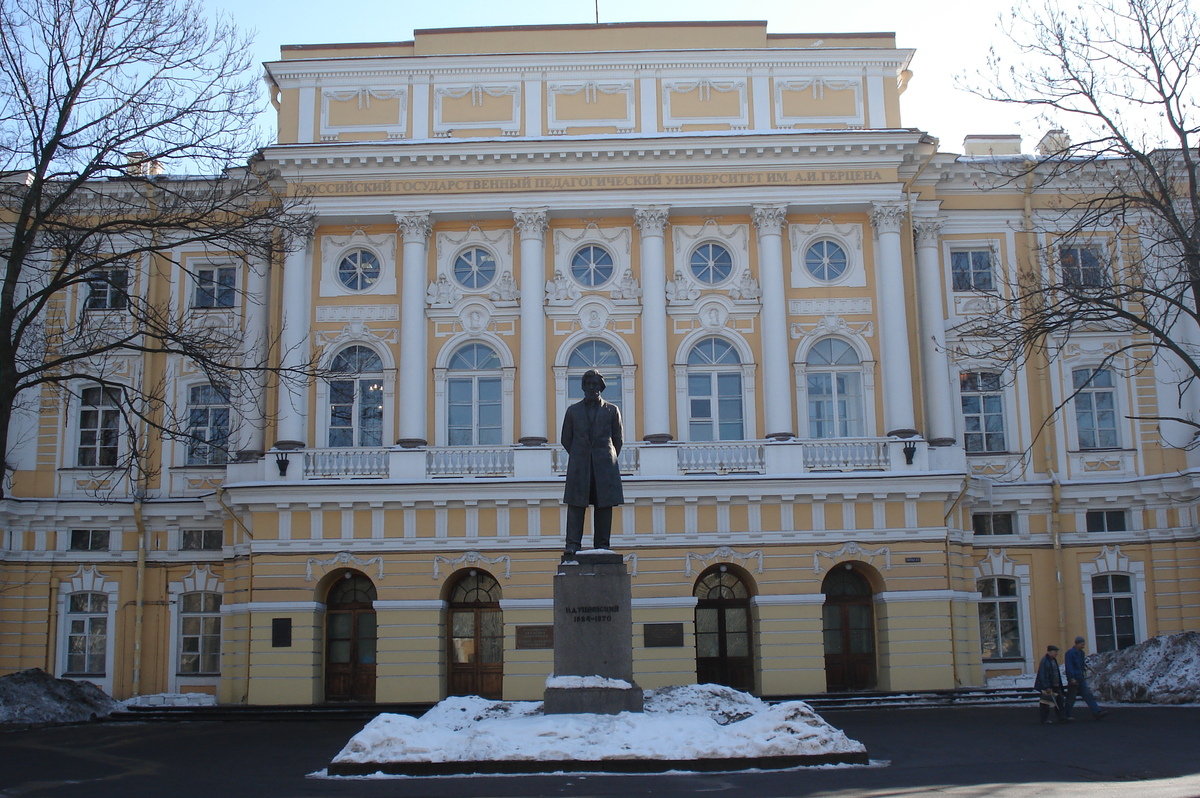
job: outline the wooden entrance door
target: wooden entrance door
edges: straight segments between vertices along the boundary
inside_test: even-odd
[[[330,701],[353,701],[374,702],[376,697],[376,654],[377,644],[376,615],[372,605],[377,593],[370,580],[361,574],[347,572],[331,586],[326,604],[325,700]]]
[[[754,689],[754,675],[752,655],[752,633],[749,589],[737,575],[719,567],[703,575],[697,583],[694,593],[697,600],[695,623],[697,682],[725,685],[748,692]]]
[[[824,653],[828,692],[874,689],[877,683],[872,589],[866,579],[851,568],[839,565],[825,577],[822,588],[825,598],[823,610]]]
[[[494,577],[476,570],[471,570],[455,583],[451,593],[448,628],[448,695],[474,695],[497,700],[502,699],[503,685],[503,616],[500,606],[500,588]]]

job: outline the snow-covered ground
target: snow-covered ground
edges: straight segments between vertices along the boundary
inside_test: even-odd
[[[541,702],[502,702],[473,697],[446,698],[419,719],[393,714],[380,715],[354,736],[334,759],[331,767],[383,763],[504,762],[569,763],[623,760],[661,760],[670,762],[787,757],[844,757],[846,761],[865,758],[865,747],[826,722],[805,703],[796,701],[770,705],[748,694],[718,685],[685,685],[647,691],[644,713],[542,715]]]

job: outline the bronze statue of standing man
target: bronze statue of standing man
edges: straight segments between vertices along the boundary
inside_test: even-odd
[[[583,527],[587,506],[593,505],[593,548],[608,549],[610,542],[613,507],[624,503],[618,458],[623,442],[623,427],[619,409],[599,396],[606,386],[603,378],[596,370],[588,370],[581,379],[584,399],[567,408],[559,441],[569,454],[563,502],[568,505],[565,556],[574,555],[582,546]]]

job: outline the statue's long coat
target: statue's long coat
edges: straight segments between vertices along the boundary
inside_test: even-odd
[[[589,428],[587,408],[583,400],[567,407],[559,440],[569,454],[563,502],[568,505],[586,506],[592,503],[590,499],[592,480],[595,480],[596,506],[603,507],[621,505],[624,500],[617,457],[623,444],[623,428],[619,408],[601,398],[596,410],[594,423]]]

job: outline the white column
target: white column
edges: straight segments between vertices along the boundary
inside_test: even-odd
[[[546,328],[544,300],[546,278],[545,263],[545,235],[548,228],[546,208],[512,209],[520,239],[520,298],[521,326],[519,379],[521,395],[519,443],[531,447],[547,443],[547,393]]]
[[[762,321],[763,381],[766,437],[781,440],[794,437],[793,395],[788,348],[787,314],[784,272],[782,230],[786,220],[786,206],[781,205],[753,206],[753,220],[758,232],[759,252],[759,275],[762,291]]]
[[[429,212],[397,214],[397,223],[403,237],[401,286],[400,389],[398,396],[399,414],[398,445],[408,449],[427,445],[427,403],[429,376],[427,349],[427,324],[425,311],[427,274],[427,242],[432,228]]]
[[[643,439],[655,443],[663,443],[671,441],[670,426],[669,356],[667,348],[666,268],[665,259],[665,229],[668,223],[669,208],[665,206],[642,206],[634,209],[635,220],[640,232],[640,270],[643,287],[642,308],[642,354],[641,361],[643,408]]]
[[[913,219],[915,237],[920,331],[920,352],[925,403],[926,439],[933,445],[951,445],[956,440],[954,398],[945,343],[944,281],[939,262],[939,237],[945,219],[925,217]]]
[[[880,322],[880,345],[883,374],[885,428],[890,436],[911,437],[916,435],[908,324],[901,244],[901,228],[906,212],[905,203],[873,203],[870,218],[876,234],[876,271],[878,315]]]
[[[245,282],[245,311],[243,349],[243,363],[248,369],[244,396],[237,397],[239,421],[238,461],[249,461],[257,459],[265,449],[265,407],[267,382],[268,294],[268,281],[269,261],[264,258],[248,258]]]
[[[307,397],[309,386],[307,376],[311,354],[310,341],[312,264],[314,236],[310,230],[301,241],[293,242],[296,247],[285,255],[282,291],[282,328],[280,332],[281,366],[278,401],[276,443],[277,448],[303,448],[307,443]]]

